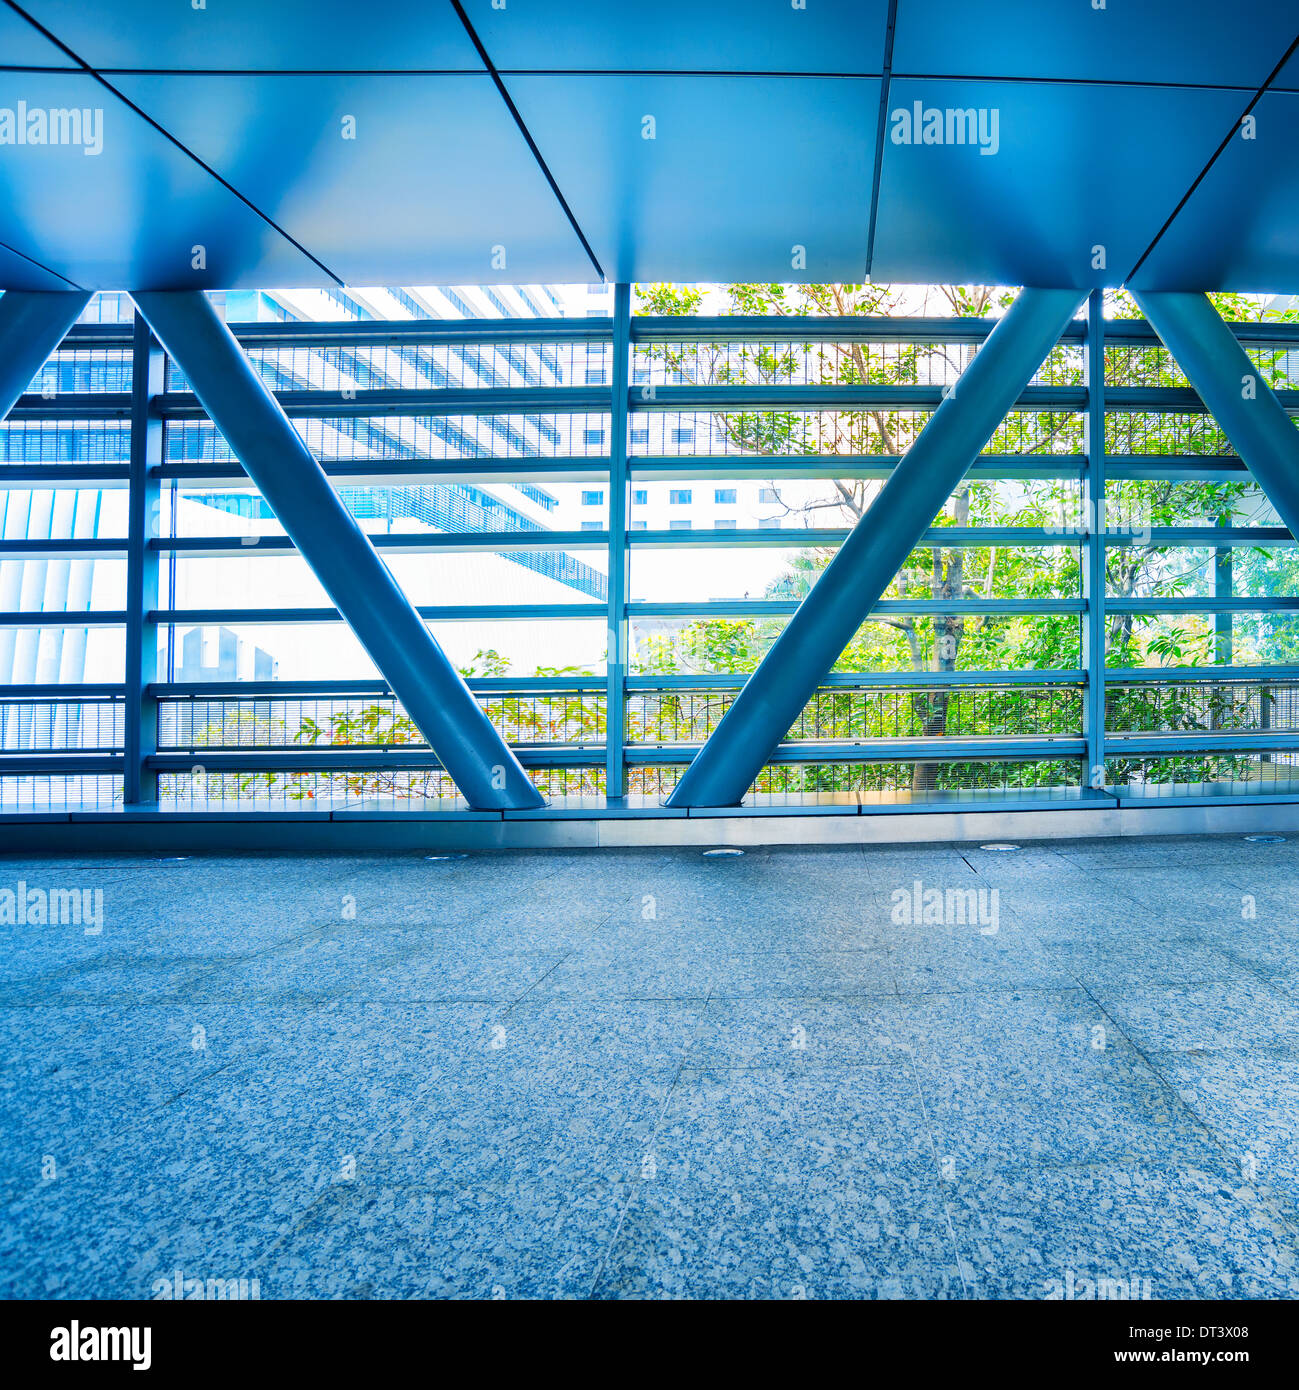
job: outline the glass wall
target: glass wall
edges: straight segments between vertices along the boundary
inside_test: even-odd
[[[516,287],[217,295],[253,363],[440,643],[547,797],[665,797],[851,530],[876,504],[892,469],[968,364],[1007,297],[986,291],[939,302],[865,286],[838,319],[736,288],[650,287],[634,295],[622,382],[612,287]],[[1118,295],[1066,332],[753,785],[749,802],[802,797],[892,803],[1281,794],[1289,789],[1299,683],[1299,568],[1292,538],[1149,329]],[[172,364],[144,422],[131,385],[151,350],[123,296],[99,296],[0,431],[0,802],[12,810],[157,799],[166,807],[456,806],[455,788]],[[1248,351],[1288,405],[1299,367],[1299,324],[1241,300]],[[130,585],[132,436],[148,534]],[[1088,378],[1089,351],[1104,361],[1103,398]]]

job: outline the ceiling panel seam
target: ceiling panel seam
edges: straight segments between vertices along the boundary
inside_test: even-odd
[[[1126,278],[1124,283],[1130,282],[1137,274],[1215,164],[1236,136],[1243,122],[1284,67],[1299,45],[1299,34],[1294,39],[1228,131],[1217,148],[1153,238]]]
[[[5,0],[9,7],[68,55],[80,68],[157,131],[178,150],[236,197],[279,235],[305,256],[339,286],[344,287],[344,281],[323,262],[163,126],[128,98],[70,47],[23,10],[14,0]]]
[[[580,242],[600,281],[606,280],[606,275],[575,215],[541,153],[533,137],[511,97],[502,79],[459,1],[449,0],[454,8],[542,173]]]
[[[0,240],[0,248],[57,279],[62,281],[74,289],[84,291],[84,287],[30,255]]]
[[[892,58],[897,11],[897,0],[890,0],[887,19],[881,78],[880,103],[876,135],[875,156],[867,239],[866,276],[870,276],[873,263],[873,254],[876,231],[887,121],[887,115],[892,73]]]

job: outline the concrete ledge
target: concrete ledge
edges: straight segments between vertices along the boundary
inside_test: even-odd
[[[562,818],[515,818],[492,815],[379,812],[330,816],[295,813],[268,816],[231,812],[74,813],[60,817],[0,817],[0,851],[51,853],[85,852],[212,853],[261,851],[350,852],[598,848],[602,847],[899,843],[1241,833],[1299,830],[1299,801],[1233,804],[1125,805],[1111,801],[1101,804],[1009,802],[1006,806],[923,810],[912,805],[903,813],[780,814],[775,806],[758,816],[749,811],[693,816],[634,816],[624,808],[570,807]]]

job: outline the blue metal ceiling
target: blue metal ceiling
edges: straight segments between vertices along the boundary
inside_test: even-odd
[[[128,0],[0,0],[0,286],[113,288],[676,279],[974,281],[1017,284],[1299,291],[1299,146],[1289,134],[1299,113],[1299,0],[1145,0],[1104,6],[1020,0],[661,0],[652,14],[596,0],[386,0],[369,15],[352,0]],[[10,143],[20,110],[102,109],[102,148]],[[965,112],[974,113],[974,143],[959,143]]]

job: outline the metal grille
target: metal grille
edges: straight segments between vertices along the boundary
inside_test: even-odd
[[[1028,790],[1055,793],[1062,799],[1081,786],[1081,767],[1075,759],[1029,760],[993,760],[913,762],[849,761],[767,764],[750,788],[749,795],[823,795],[829,793],[861,793],[864,799],[902,794],[928,796],[944,793],[972,793]],[[674,790],[685,769],[685,765],[634,766],[630,785],[634,793],[651,796],[667,796]]]
[[[516,344],[448,344],[381,347],[247,347],[247,355],[266,384],[275,391],[416,390],[586,386],[607,383],[611,348],[607,343],[529,342],[526,349]],[[167,390],[179,394],[192,390],[181,369],[169,362]]]
[[[325,416],[293,419],[294,427],[312,452],[323,464],[371,460],[444,462],[468,459],[544,458],[563,456],[600,458],[608,454],[609,416],[602,412],[577,412],[562,414],[534,414]],[[237,463],[223,437],[205,420],[168,420],[166,458],[169,463],[212,462]]]
[[[37,813],[75,809],[110,809],[122,803],[122,778],[115,776],[96,776],[39,774],[30,776],[14,775],[0,775],[0,811]]]
[[[7,751],[38,750],[120,751],[123,741],[124,706],[122,702],[97,701],[5,700],[0,703],[0,747]]]
[[[346,807],[380,807],[390,802],[409,807],[424,803],[436,803],[445,808],[464,803],[453,781],[440,770],[407,769],[307,772],[272,770],[252,772],[218,772],[199,766],[187,773],[165,772],[158,777],[158,796],[163,808],[201,810],[229,806],[243,808],[256,807],[325,812]],[[545,797],[604,795],[604,770],[593,767],[531,768],[528,775]]]
[[[1106,727],[1110,732],[1125,733],[1264,731],[1299,733],[1299,683],[1287,681],[1265,682],[1231,681],[1162,682],[1146,681],[1125,684],[1106,684]]]
[[[968,687],[964,686],[824,688],[818,692],[786,736],[787,741],[845,741],[888,738],[931,738],[1059,734],[1079,736],[1082,725],[1082,687],[1065,685],[1042,687]],[[629,743],[650,745],[701,743],[717,726],[735,698],[735,691],[669,689],[634,693],[628,697]]]
[[[781,454],[826,457],[829,468],[837,455],[900,455],[914,442],[933,412],[900,408],[874,410],[863,408],[848,410],[736,410],[694,411],[674,409],[655,410],[656,424],[649,425],[644,414],[632,414],[629,425],[630,452],[634,456],[704,456]],[[1009,414],[983,451],[988,454],[1078,454],[1083,446],[1083,416],[1075,412],[1028,411]]]
[[[1223,753],[1171,752],[1165,755],[1106,758],[1105,768],[1106,786],[1115,791],[1144,797],[1165,798],[1203,796],[1214,792],[1235,795],[1299,795],[1299,753],[1284,750],[1275,752]]]
[[[0,425],[0,463],[31,464],[130,463],[130,424],[118,421],[11,420]]]
[[[418,729],[392,697],[302,698],[237,698],[167,697],[159,702],[158,748],[172,750],[235,749],[428,747]],[[604,692],[574,691],[554,694],[515,693],[480,695],[479,702],[503,737],[512,744],[572,747],[604,743]]]
[[[723,385],[826,385],[893,384],[935,386],[954,384],[970,361],[977,345],[963,342],[903,342],[813,340],[798,342],[754,339],[745,341],[699,342],[640,341],[632,349],[632,386]],[[1031,385],[1078,386],[1083,382],[1083,351],[1077,344],[1062,344],[1033,375]]]
[[[1205,455],[1234,455],[1235,451],[1227,437],[1210,416],[1187,413],[1109,412],[1106,418],[1106,448],[1108,453],[1118,455],[1200,454]]]

